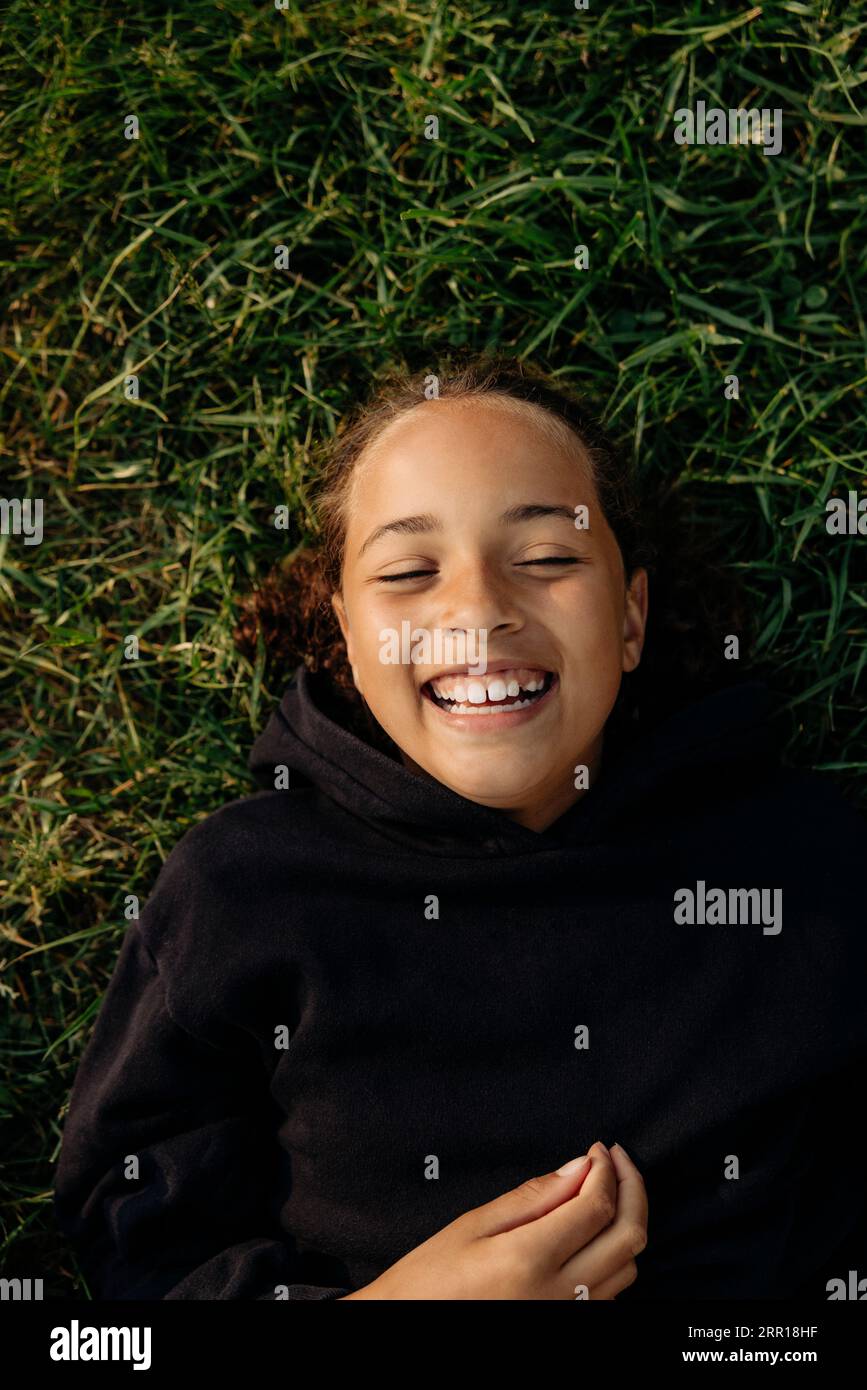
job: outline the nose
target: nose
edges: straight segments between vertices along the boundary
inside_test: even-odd
[[[448,629],[485,631],[489,634],[516,632],[523,626],[524,619],[518,607],[516,598],[505,576],[498,573],[495,568],[478,558],[456,566],[436,590],[436,626]]]

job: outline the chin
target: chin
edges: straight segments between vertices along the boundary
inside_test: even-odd
[[[517,810],[526,802],[531,778],[538,773],[538,763],[523,776],[520,770],[513,767],[507,771],[500,767],[487,774],[477,763],[463,775],[461,768],[452,761],[446,766],[433,768],[431,775],[443,782],[459,795],[490,806],[495,809]]]

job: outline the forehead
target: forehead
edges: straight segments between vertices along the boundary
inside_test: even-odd
[[[545,482],[576,493],[575,500],[595,500],[592,465],[584,444],[564,420],[534,403],[491,393],[481,396],[422,401],[389,423],[360,454],[353,474],[353,502],[373,501],[378,493],[391,492],[399,480],[420,486],[434,482],[443,464],[451,467],[489,465],[492,484],[499,485],[509,475],[523,475],[525,482]]]

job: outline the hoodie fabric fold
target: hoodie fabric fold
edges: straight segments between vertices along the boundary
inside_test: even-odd
[[[618,1299],[829,1297],[829,1281],[867,1272],[865,1184],[842,1150],[864,1085],[867,1048],[864,818],[821,776],[783,768],[776,706],[766,686],[750,680],[699,699],[646,731],[610,726],[595,786],[544,832],[535,832],[406,768],[341,725],[327,679],[300,668],[252,751],[249,768],[262,790],[218,810],[185,834],[169,855],[139,921],[131,923],[73,1086],[55,1182],[55,1212],[99,1298],[334,1298],[362,1286],[458,1216],[585,1151],[596,1139],[622,1143],[646,1179],[649,1235],[635,1281]]]

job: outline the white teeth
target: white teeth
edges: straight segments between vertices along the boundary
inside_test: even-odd
[[[476,704],[498,701],[507,698],[516,699],[523,693],[537,693],[544,689],[546,677],[527,668],[516,667],[512,669],[470,679],[468,676],[458,675],[433,678],[430,684],[433,692],[438,698],[452,702]]]
[[[468,704],[455,704],[447,710],[448,715],[461,715],[472,714],[495,715],[501,713],[507,713],[529,707],[536,702],[529,700],[520,700],[511,704],[491,705],[480,706]]]
[[[506,673],[507,678],[500,674],[465,681],[447,677],[431,680],[430,690],[440,701],[447,702],[447,707],[441,704],[444,713],[458,716],[471,714],[497,715],[528,708],[536,703],[535,694],[544,690],[549,677],[530,677],[519,670],[514,674]],[[533,698],[518,698],[524,694]],[[509,699],[512,703],[500,703]]]

